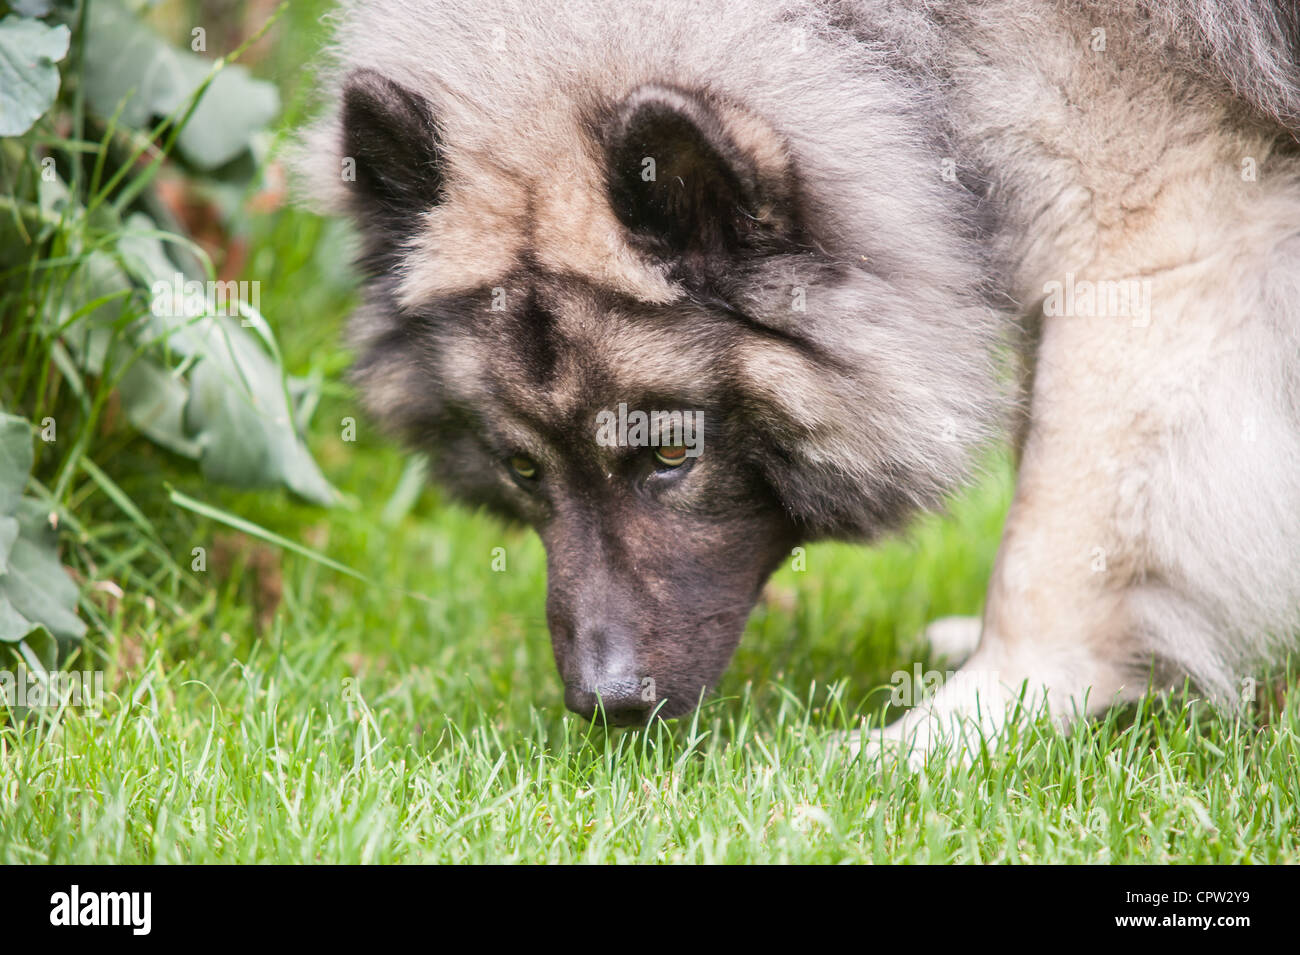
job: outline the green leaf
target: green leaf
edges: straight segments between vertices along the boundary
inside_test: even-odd
[[[0,574],[4,573],[8,564],[8,559],[14,543],[18,538],[20,531],[19,522],[14,518],[9,516],[0,516]]]
[[[0,517],[0,643],[15,644],[21,658],[32,667],[42,663],[49,670],[56,665],[58,654],[57,638],[73,640],[85,635],[86,625],[74,614],[79,592],[59,562],[57,555],[58,534],[50,524],[46,508],[34,498],[21,498],[12,516]]]
[[[0,516],[10,515],[16,510],[31,471],[34,460],[30,425],[25,419],[0,412]]]
[[[173,48],[116,0],[95,0],[90,9],[86,51],[85,80],[89,106],[101,116],[108,117],[125,101],[120,121],[139,130],[147,127],[157,118],[180,112],[217,64],[187,51]],[[246,150],[254,133],[266,127],[279,111],[278,93],[272,84],[252,78],[245,67],[225,64],[212,81],[176,142],[185,159],[203,171],[220,167]]]
[[[298,410],[312,407],[311,384],[287,379],[275,353],[274,339],[264,319],[244,303],[226,300],[232,312],[242,309],[248,320],[221,315],[188,313],[184,292],[188,281],[204,287],[174,263],[153,220],[138,212],[129,217],[114,254],[92,251],[68,286],[60,323],[67,324],[62,337],[81,367],[96,375],[121,370],[117,385],[127,419],[150,439],[178,454],[197,459],[206,478],[243,487],[265,487],[281,483],[308,500],[325,505],[334,504],[338,495],[317,467],[299,431]],[[136,290],[125,319],[141,316],[124,329],[124,293]],[[141,291],[151,307],[141,315],[138,302]]]
[[[9,0],[10,7],[17,13],[25,17],[41,18],[47,16],[53,9],[53,0]]]
[[[4,594],[0,592],[0,642],[12,643],[22,640],[38,627],[16,610]]]
[[[138,213],[128,220],[129,231],[118,244],[124,265],[137,282],[149,288],[152,307],[137,333],[142,343],[154,343],[157,350],[189,364],[187,392],[176,375],[141,370],[121,387],[128,416],[154,439],[175,450],[187,445],[198,458],[206,478],[240,487],[261,487],[282,483],[306,499],[325,505],[335,503],[336,493],[314,462],[294,422],[293,389],[277,359],[266,348],[275,344],[264,318],[245,306],[248,324],[227,315],[188,315],[183,307],[172,313],[168,304],[175,304],[176,280],[189,280],[169,259],[150,219]],[[184,395],[183,409],[176,403]]]
[[[0,21],[0,136],[16,136],[25,133],[53,104],[60,86],[60,76],[56,64],[66,56],[71,33],[65,25],[49,26],[37,20],[23,18],[12,14]]]
[[[12,546],[6,571],[0,578],[0,597],[6,598],[21,616],[44,626],[57,638],[78,639],[85,635],[86,625],[75,613],[79,589],[68,576],[57,558],[57,552],[20,535]]]
[[[261,348],[237,327],[221,329],[211,328],[207,356],[191,373],[191,391],[184,415],[185,430],[195,436],[201,448],[200,463],[205,476],[235,486],[256,487],[280,480],[304,498],[327,505],[334,501],[335,493],[319,470],[293,426],[281,372]]]
[[[119,380],[119,392],[127,419],[149,439],[175,453],[193,459],[200,458],[201,446],[186,433],[183,421],[184,409],[190,393],[185,381],[148,359],[136,360]]]
[[[50,510],[40,501],[31,497],[24,497],[19,503],[12,516],[18,521],[20,536],[34,542],[48,550],[57,549],[58,533],[50,520]]]

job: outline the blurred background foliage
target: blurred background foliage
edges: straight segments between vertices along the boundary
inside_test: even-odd
[[[0,6],[0,411],[0,481],[25,490],[25,495],[0,494],[0,544],[15,526],[16,546],[0,548],[0,640],[34,667],[52,662],[57,640],[70,650],[86,628],[68,614],[77,605],[102,634],[117,630],[105,615],[138,597],[182,615],[211,595],[198,581],[218,533],[175,501],[210,500],[210,514],[252,514],[259,522],[299,530],[303,515],[340,500],[307,444],[307,427],[321,402],[336,403],[344,393],[338,383],[345,358],[334,343],[353,294],[345,230],[287,207],[287,183],[274,154],[281,136],[301,117],[310,80],[309,58],[322,40],[316,4],[17,0]],[[82,585],[79,601],[52,559],[60,530],[71,580]],[[219,563],[248,549],[232,535],[211,556]]]

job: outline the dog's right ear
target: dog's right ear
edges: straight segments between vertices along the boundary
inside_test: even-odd
[[[373,272],[388,271],[395,263],[403,243],[419,229],[421,214],[441,201],[443,178],[442,150],[432,108],[426,99],[372,69],[357,69],[347,76],[343,89],[342,124],[343,176],[351,194],[351,208],[362,224],[366,246],[364,267]]]

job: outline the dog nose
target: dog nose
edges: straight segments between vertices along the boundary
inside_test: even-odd
[[[574,633],[567,666],[565,701],[568,708],[589,720],[597,719],[603,714],[606,724],[622,726],[645,722],[652,704],[643,699],[642,682],[637,675],[635,634],[628,628],[606,619],[579,624]]]
[[[652,704],[643,699],[643,693],[641,683],[629,680],[622,680],[602,684],[593,688],[566,684],[565,701],[567,708],[593,722],[603,717],[605,724],[615,726],[645,725]]]

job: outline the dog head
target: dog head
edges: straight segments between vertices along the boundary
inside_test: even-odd
[[[603,75],[550,96],[525,96],[526,84],[502,84],[491,97],[454,78],[357,67],[342,72],[339,109],[316,146],[338,171],[329,187],[360,226],[367,301],[353,322],[357,382],[369,410],[416,447],[431,451],[438,479],[461,498],[535,527],[548,550],[548,625],[569,708],[625,724],[688,712],[723,673],[765,579],[798,542],[827,537],[867,538],[900,525],[915,508],[933,505],[965,474],[970,450],[987,436],[992,415],[994,322],[978,296],[976,271],[960,252],[935,250],[937,240],[965,250],[964,220],[946,216],[932,185],[861,183],[881,204],[865,220],[837,177],[856,171],[809,139],[812,122],[782,126],[751,105],[709,88]],[[903,169],[918,162],[894,115],[883,111],[878,133]]]

